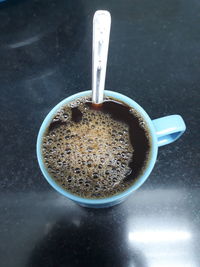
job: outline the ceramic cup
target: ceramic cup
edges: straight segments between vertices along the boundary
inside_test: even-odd
[[[150,174],[154,166],[157,157],[158,147],[169,144],[173,142],[179,138],[184,132],[186,128],[184,121],[180,115],[172,115],[152,120],[150,118],[143,108],[133,100],[128,97],[116,92],[112,91],[105,91],[105,96],[109,96],[114,98],[120,101],[125,103],[139,112],[142,117],[146,123],[152,142],[151,155],[146,168],[136,182],[125,191],[117,195],[101,199],[89,199],[80,197],[69,192],[56,183],[54,179],[50,175],[47,170],[44,164],[42,157],[42,138],[52,119],[57,111],[64,105],[78,98],[86,96],[91,96],[92,91],[85,91],[73,95],[65,99],[56,105],[49,113],[44,120],[39,131],[37,142],[37,157],[41,171],[46,179],[53,188],[66,197],[74,201],[82,206],[89,207],[98,208],[109,207],[120,203],[136,190],[146,181]]]

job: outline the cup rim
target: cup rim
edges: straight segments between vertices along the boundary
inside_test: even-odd
[[[108,90],[104,90],[105,96],[112,97],[121,101],[127,104],[135,109],[140,113],[147,123],[148,129],[151,135],[151,156],[149,160],[148,159],[148,164],[144,171],[137,180],[134,184],[124,191],[116,195],[110,197],[99,199],[94,199],[84,198],[73,194],[67,191],[58,184],[55,181],[49,174],[47,171],[42,158],[42,153],[41,149],[42,141],[42,136],[44,135],[45,131],[56,112],[59,109],[64,105],[78,98],[93,94],[91,90],[86,90],[88,91],[83,91],[72,95],[64,99],[60,102],[52,109],[50,111],[45,118],[39,130],[37,138],[36,150],[37,158],[41,171],[43,175],[51,186],[57,191],[66,197],[76,202],[83,204],[94,204],[92,205],[101,204],[105,204],[120,200],[121,199],[126,197],[134,191],[138,189],[147,179],[151,172],[155,164],[156,159],[158,150],[157,139],[152,121],[149,116],[143,108],[132,99],[120,93]]]

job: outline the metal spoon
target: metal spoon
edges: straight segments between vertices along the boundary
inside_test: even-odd
[[[92,103],[97,104],[101,104],[103,101],[104,94],[105,80],[106,75],[107,59],[109,43],[110,30],[111,22],[111,16],[109,12],[105,10],[99,10],[95,12],[93,19],[93,41],[92,64]]]

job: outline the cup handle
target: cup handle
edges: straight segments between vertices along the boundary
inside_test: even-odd
[[[169,115],[171,116],[167,116],[156,119],[152,121],[155,128],[156,133],[158,141],[158,146],[161,146],[169,144],[173,142],[179,138],[184,132],[186,130],[186,126],[184,121],[180,115]]]

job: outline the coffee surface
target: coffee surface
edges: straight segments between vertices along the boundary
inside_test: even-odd
[[[94,106],[89,98],[81,98],[64,106],[57,112],[43,137],[42,151],[44,163],[51,177],[66,190],[81,197],[90,198],[105,198],[122,192],[132,185],[147,165],[150,152],[150,140],[147,128],[143,120],[134,109],[112,98],[106,98],[103,104],[98,108]]]

